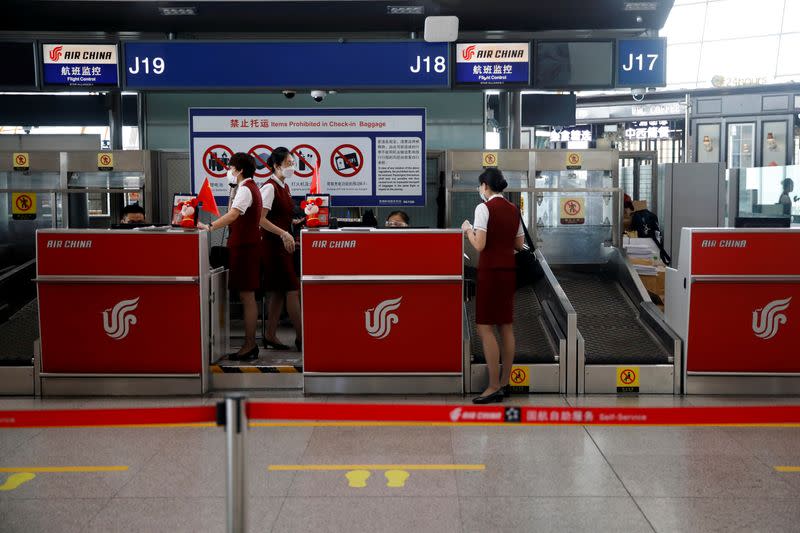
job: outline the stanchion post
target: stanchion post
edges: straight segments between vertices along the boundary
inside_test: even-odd
[[[224,425],[226,436],[226,532],[231,533],[243,533],[245,530],[246,504],[245,447],[245,436],[248,425],[245,410],[246,397],[242,394],[232,394],[226,396],[224,401],[217,404],[218,425]]]

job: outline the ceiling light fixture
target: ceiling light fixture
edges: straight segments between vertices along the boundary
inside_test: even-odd
[[[656,11],[658,7],[658,2],[626,2],[624,5],[624,11]]]
[[[192,16],[197,15],[197,7],[158,7],[159,11],[162,16]]]
[[[388,5],[387,8],[387,14],[392,15],[424,15],[424,6],[396,6]]]

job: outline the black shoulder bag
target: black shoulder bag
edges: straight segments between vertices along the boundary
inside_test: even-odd
[[[229,251],[226,245],[226,240],[228,236],[228,225],[223,230],[223,237],[220,246],[212,246],[210,249],[210,255],[209,260],[211,268],[213,269],[221,267],[229,268]],[[230,210],[235,187],[231,187],[228,202],[228,208]]]
[[[533,285],[536,279],[536,266],[538,262],[535,255],[535,247],[520,212],[520,221],[522,225],[525,237],[525,243],[522,250],[517,251],[515,255],[516,267],[516,284],[518,288]]]

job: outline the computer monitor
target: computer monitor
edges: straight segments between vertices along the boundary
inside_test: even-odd
[[[735,228],[787,228],[791,227],[791,216],[749,216],[741,217],[735,217]]]

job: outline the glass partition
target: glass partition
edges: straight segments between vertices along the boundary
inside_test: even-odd
[[[800,165],[793,166],[746,168],[740,176],[739,183],[739,216],[776,216],[791,215],[793,224],[800,224],[800,193],[796,189],[800,176]]]

